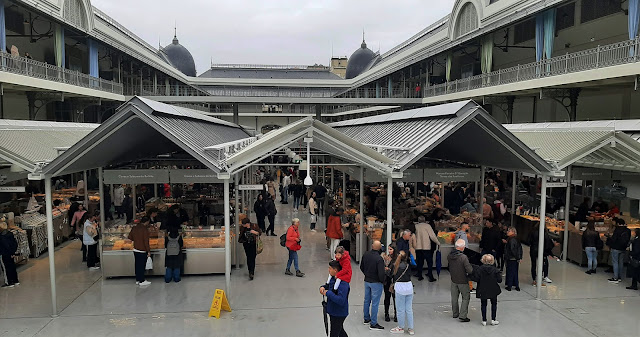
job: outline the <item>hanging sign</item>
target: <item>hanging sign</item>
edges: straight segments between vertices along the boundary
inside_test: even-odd
[[[574,167],[572,170],[572,179],[577,180],[611,180],[611,175],[612,175],[611,171],[602,169],[590,168]]]
[[[346,173],[350,178],[352,180],[359,180],[360,178],[360,172],[361,168],[356,166],[334,166],[335,170]]]
[[[640,180],[640,173],[638,172],[615,171],[612,171],[612,180],[619,180],[623,182],[626,181],[635,181]]]
[[[219,179],[217,173],[211,170],[205,169],[186,169],[182,170],[170,170],[169,173],[171,183],[223,183],[223,181]]]
[[[424,170],[422,169],[410,169],[403,171],[403,178],[399,179],[393,179],[395,180],[405,182],[424,182]]]
[[[169,183],[169,171],[160,169],[158,170],[148,169],[146,170],[105,170],[103,175],[105,184],[139,184],[162,183]]]
[[[470,182],[479,181],[481,178],[481,170],[474,168],[441,168],[436,169],[424,169],[424,182]]]
[[[0,192],[17,193],[22,193],[26,191],[26,188],[23,186],[0,186]]]
[[[567,187],[567,183],[565,182],[547,182],[546,185],[549,188],[563,187]]]
[[[216,289],[215,294],[213,298],[208,317],[215,317],[219,319],[221,310],[224,310],[230,312],[232,311],[227,299],[226,295],[224,291],[220,289]]]
[[[264,185],[258,184],[240,184],[242,185],[238,185],[238,189],[242,191],[253,190],[262,190],[264,189]]]
[[[388,182],[388,177],[372,169],[367,169],[365,172],[364,176],[365,182],[372,183]]]

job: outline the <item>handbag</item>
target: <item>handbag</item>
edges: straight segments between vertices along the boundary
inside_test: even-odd
[[[149,256],[147,259],[146,263],[145,270],[152,270],[153,268],[153,262],[151,257]]]
[[[634,259],[635,258],[630,258],[630,261],[629,265],[633,268],[635,269],[640,267],[640,260]]]
[[[316,215],[314,214],[312,214],[310,218],[311,218],[310,222],[312,223],[316,223]]]
[[[395,290],[394,288],[396,281],[393,281],[390,286],[389,292],[393,294],[394,292],[395,294]],[[402,278],[409,268],[409,265],[407,265],[407,266],[403,272],[397,279],[398,279]]]
[[[259,236],[256,240],[256,253],[259,254],[263,252],[263,250],[264,246],[262,241]]]

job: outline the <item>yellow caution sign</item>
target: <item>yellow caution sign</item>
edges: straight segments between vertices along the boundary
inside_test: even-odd
[[[216,289],[208,316],[209,317],[215,317],[219,319],[221,310],[224,310],[230,312],[232,311],[225,293],[224,290]]]

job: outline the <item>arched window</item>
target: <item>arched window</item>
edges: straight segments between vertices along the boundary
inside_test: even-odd
[[[63,13],[63,17],[66,22],[70,23],[83,30],[87,30],[87,20],[84,5],[81,0],[65,0],[64,4]]]
[[[475,6],[469,2],[464,5],[460,11],[456,22],[455,33],[456,38],[466,34],[478,28],[478,15]]]

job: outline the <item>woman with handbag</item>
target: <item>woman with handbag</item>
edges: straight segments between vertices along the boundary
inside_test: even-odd
[[[150,236],[148,228],[150,221],[149,217],[145,216],[132,228],[128,236],[129,240],[133,241],[133,250],[135,262],[134,266],[136,279],[136,285],[143,286],[147,286],[151,284],[151,282],[145,279],[145,273],[147,260],[151,257],[150,250]]]
[[[594,222],[589,222],[585,231],[582,236],[582,245],[587,257],[588,263],[588,268],[585,274],[596,274],[598,250],[602,250],[603,246],[603,242],[600,238],[599,234],[595,229]]]
[[[630,260],[629,266],[631,269],[632,283],[630,287],[627,287],[627,289],[632,290],[638,290],[638,281],[640,278],[640,229],[635,229],[633,233],[634,233],[631,243]]]
[[[393,282],[391,290],[394,294],[395,292],[398,317],[398,327],[391,329],[390,332],[394,334],[402,334],[407,330],[410,335],[414,335],[415,333],[413,329],[414,327],[412,306],[413,294],[413,285],[411,281],[411,272],[408,257],[405,251],[399,251],[393,269]]]
[[[316,201],[316,193],[312,192],[308,202],[310,215],[310,228],[312,232],[316,232],[315,228],[316,226],[317,219],[318,205]]]
[[[390,321],[389,309],[390,307],[391,301],[393,298],[394,314],[394,322],[397,322],[397,311],[395,301],[395,293],[391,292],[391,288],[393,284],[393,269],[395,260],[397,259],[396,244],[392,243],[387,249],[387,253],[383,253],[382,256],[384,262],[385,268],[385,272],[386,276],[383,284],[383,288],[385,296],[384,299],[385,321],[388,322]]]
[[[262,232],[257,224],[252,224],[248,218],[242,219],[242,224],[240,229],[240,233],[238,241],[243,244],[244,249],[247,259],[247,265],[249,273],[249,279],[252,280],[254,279],[256,255],[258,254],[257,247]]]
[[[97,264],[98,260],[97,249],[97,243],[96,239],[98,235],[97,226],[95,222],[97,217],[99,216],[99,211],[89,218],[88,214],[85,212],[80,220],[79,225],[84,223],[83,232],[83,243],[87,248],[87,267],[91,270],[97,270],[101,268]]]

